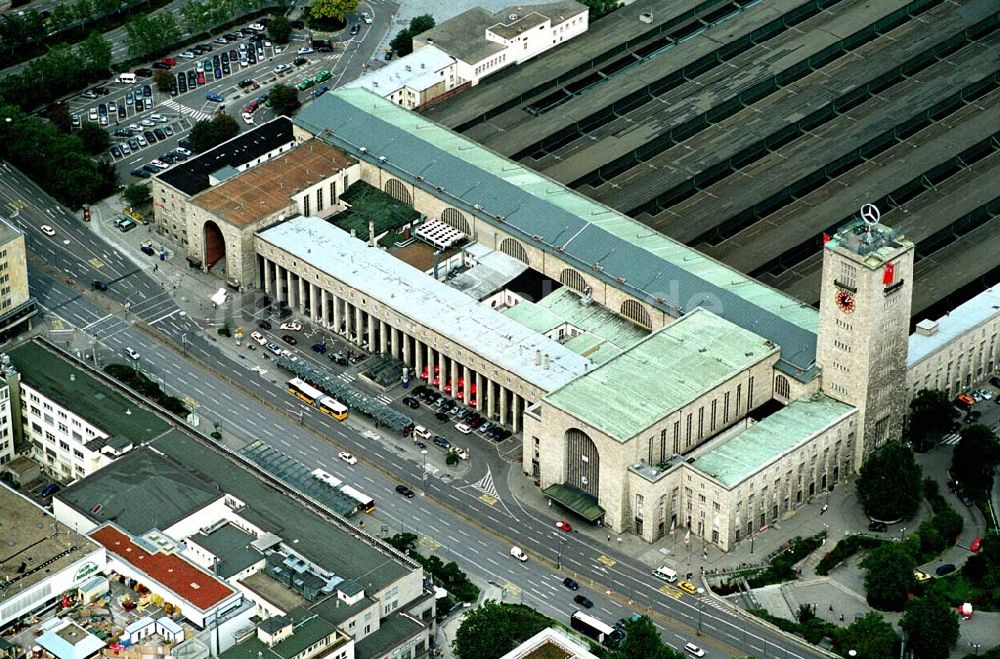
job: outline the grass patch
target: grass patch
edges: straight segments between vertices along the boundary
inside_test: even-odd
[[[144,397],[153,401],[170,412],[182,418],[188,415],[189,411],[181,399],[170,395],[163,391],[158,384],[150,379],[144,374],[128,366],[120,364],[109,364],[103,369],[108,374],[134,390]]]
[[[835,547],[822,558],[816,568],[816,574],[821,575],[826,575],[838,565],[859,551],[873,549],[886,541],[882,539],[864,535],[852,535],[837,543]]]
[[[755,588],[763,586],[798,579],[798,572],[794,569],[794,565],[821,546],[826,536],[825,531],[805,538],[798,536],[782,551],[771,559],[769,567],[759,574],[750,578],[748,582],[751,587]]]
[[[351,206],[350,210],[331,217],[329,221],[339,228],[349,232],[353,229],[359,238],[366,239],[368,235],[368,222],[373,220],[375,234],[396,230],[419,218],[420,213],[408,205],[398,201],[389,195],[366,183],[359,181],[348,188],[341,198]]]

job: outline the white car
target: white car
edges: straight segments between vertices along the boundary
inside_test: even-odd
[[[362,12],[360,15],[365,24],[372,24],[373,20],[369,12]]]
[[[88,118],[90,121],[94,121],[98,120],[98,110],[95,108],[91,108],[93,109],[90,109],[88,114]]]
[[[255,341],[258,345],[263,346],[267,344],[267,339],[259,332],[255,331],[251,333],[251,339]]]
[[[288,321],[281,324],[279,329],[286,331],[302,331],[302,324],[296,321]]]
[[[47,236],[54,236],[56,233],[52,227],[48,225],[41,225],[40,228],[41,232]]]
[[[144,147],[148,145],[148,143],[145,139],[143,135],[138,135],[137,134],[136,139],[141,147]]]
[[[242,118],[246,124],[253,124],[254,122],[254,118],[253,114],[246,112],[245,112],[241,114]]]
[[[173,150],[186,156],[190,156],[192,153],[191,151],[185,148],[181,147],[177,147]]]
[[[248,29],[252,30],[256,32],[262,32],[266,29],[265,28],[262,24],[258,23],[253,23],[248,26]]]
[[[273,68],[273,72],[276,74],[280,74],[292,68],[291,65],[285,64],[281,64]]]
[[[266,345],[267,350],[274,354],[274,355],[279,356],[284,352],[280,345],[275,343],[271,342]]]
[[[518,560],[522,562],[527,562],[528,558],[527,554],[520,548],[514,545],[510,550],[510,555]]]
[[[687,643],[684,648],[687,653],[695,657],[704,657],[706,654],[706,652],[698,646],[692,643]]]
[[[338,453],[339,460],[340,459],[350,465],[354,465],[359,461],[351,453],[347,452],[342,452]]]
[[[178,57],[186,59],[192,59],[196,56],[195,55],[192,51],[185,51],[178,54]]]
[[[130,146],[127,142],[123,142],[119,144],[119,145],[123,154],[127,155],[131,154],[132,151]]]
[[[297,54],[302,55],[313,53],[315,51],[312,48],[307,46],[302,46],[304,47],[301,47],[297,50]]]
[[[266,40],[262,43],[264,43],[264,46],[269,48],[272,47],[272,43],[270,40]]]
[[[139,361],[140,357],[139,353],[131,347],[128,347],[124,350],[129,358],[134,361]]]
[[[459,423],[455,425],[455,429],[462,434],[472,434],[472,428],[468,425],[464,423]]]
[[[150,120],[161,123],[167,123],[168,121],[163,115],[156,113],[150,115]]]

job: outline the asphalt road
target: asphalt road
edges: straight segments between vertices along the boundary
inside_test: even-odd
[[[666,642],[678,648],[695,639],[711,656],[812,657],[821,654],[716,607],[711,598],[686,595],[652,578],[649,567],[581,534],[564,534],[553,527],[554,518],[523,507],[501,490],[497,501],[470,484],[499,458],[476,462],[486,451],[474,452],[472,470],[464,479],[447,479],[438,471],[423,479],[421,457],[398,438],[380,442],[350,420],[340,424],[304,405],[283,391],[284,374],[228,355],[173,300],[171,282],[156,282],[150,274],[45,195],[7,164],[0,165],[0,210],[18,209],[13,222],[27,232],[30,251],[48,264],[44,273],[32,262],[28,280],[52,328],[50,339],[71,341],[102,364],[124,360],[124,349],[131,346],[141,352],[139,367],[164,385],[168,392],[191,399],[206,431],[216,422],[228,440],[244,443],[259,440],[308,465],[318,465],[376,498],[378,509],[367,530],[372,532],[406,530],[420,535],[422,551],[432,550],[472,574],[505,587],[508,601],[522,601],[563,622],[577,606],[561,583],[565,575],[573,576],[596,607],[590,612],[609,622],[636,612],[651,612]],[[414,499],[401,498],[393,490],[402,481],[423,493]],[[111,282],[109,293],[93,293],[84,285],[96,277]],[[509,549],[515,542],[532,557],[525,564],[510,558]],[[361,461],[352,467],[335,459],[339,450],[351,450]],[[53,226],[57,235],[47,238],[37,229],[42,224]],[[136,320],[153,329],[152,333],[135,328]],[[504,472],[493,471],[502,490]],[[699,618],[703,636],[696,638]]]

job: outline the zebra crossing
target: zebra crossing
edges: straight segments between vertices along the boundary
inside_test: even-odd
[[[496,488],[491,471],[488,466],[487,473],[484,477],[474,484],[474,487],[495,498],[499,499],[499,495]]]
[[[183,105],[172,99],[168,99],[161,104],[168,107],[182,115],[190,116],[196,121],[206,120],[210,118],[211,114],[193,109],[187,106]]]
[[[342,372],[337,375],[337,377],[347,383],[352,383],[355,379],[355,377],[347,373]]]
[[[943,438],[941,441],[941,444],[950,445],[954,445],[958,443],[960,439],[960,433],[951,433]]]
[[[379,401],[386,405],[390,405],[393,401],[391,397],[385,394],[380,394],[376,397]]]

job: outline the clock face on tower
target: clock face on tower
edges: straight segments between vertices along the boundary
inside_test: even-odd
[[[855,300],[853,296],[849,291],[843,290],[836,291],[835,300],[837,305],[840,310],[845,313],[852,313],[855,309]]]

